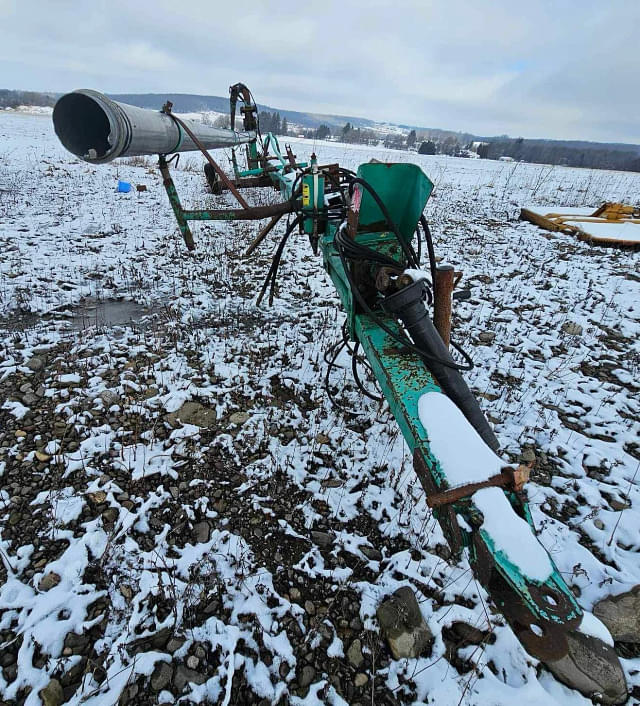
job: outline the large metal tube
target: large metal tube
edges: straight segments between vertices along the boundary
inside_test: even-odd
[[[80,89],[62,96],[55,105],[53,112],[53,121],[56,134],[66,149],[78,157],[88,162],[98,164],[109,162],[119,157],[144,155],[167,154],[198,149],[190,138],[169,115],[161,112],[144,109],[115,101],[100,93],[89,89]],[[215,128],[199,122],[184,120],[206,149],[228,147],[249,142],[257,137],[255,132],[237,132],[229,129]]]

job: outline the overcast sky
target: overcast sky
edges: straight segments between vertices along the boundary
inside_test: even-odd
[[[256,0],[0,0],[0,87],[58,91],[87,87],[107,92],[181,92],[226,96],[229,84],[241,81],[250,86],[258,101],[279,108],[322,113],[333,113],[490,135],[506,133],[510,135],[640,143],[640,0],[311,0],[292,2]]]

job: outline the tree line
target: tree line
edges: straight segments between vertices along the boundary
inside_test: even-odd
[[[16,108],[22,105],[49,106],[53,106],[56,101],[55,96],[46,93],[27,91],[4,89],[0,89],[0,108]]]
[[[578,143],[574,145],[559,142],[533,139],[529,140],[520,137],[515,139],[498,140],[485,143],[486,147],[479,151],[481,157],[492,159],[497,159],[503,156],[510,157],[517,161],[590,168],[622,170],[640,172],[640,147],[634,150],[631,146],[625,148],[585,143]]]

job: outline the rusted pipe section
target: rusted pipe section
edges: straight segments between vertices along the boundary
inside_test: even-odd
[[[434,324],[444,343],[448,348],[450,344],[452,299],[452,294],[454,287],[454,269],[452,265],[445,264],[437,266],[435,271],[434,294]]]

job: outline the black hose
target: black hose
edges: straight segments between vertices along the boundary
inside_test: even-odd
[[[429,263],[433,286],[435,287],[436,267],[436,261],[432,237],[428,222],[424,215],[421,215],[420,219],[420,223],[422,226],[424,231],[427,248]]]
[[[499,443],[477,401],[457,368],[450,364],[453,360],[441,337],[430,318],[422,300],[423,294],[423,282],[416,282],[385,298],[383,307],[394,317],[400,319],[416,345],[428,352],[428,356],[424,356],[428,368],[442,389],[461,411],[489,447],[496,452],[499,448]]]
[[[272,260],[272,264],[266,277],[256,303],[259,306],[269,285],[270,285],[269,305],[272,305],[275,289],[276,280],[281,258],[288,239],[294,229],[301,221],[301,216],[297,216],[288,227],[280,242]]]

